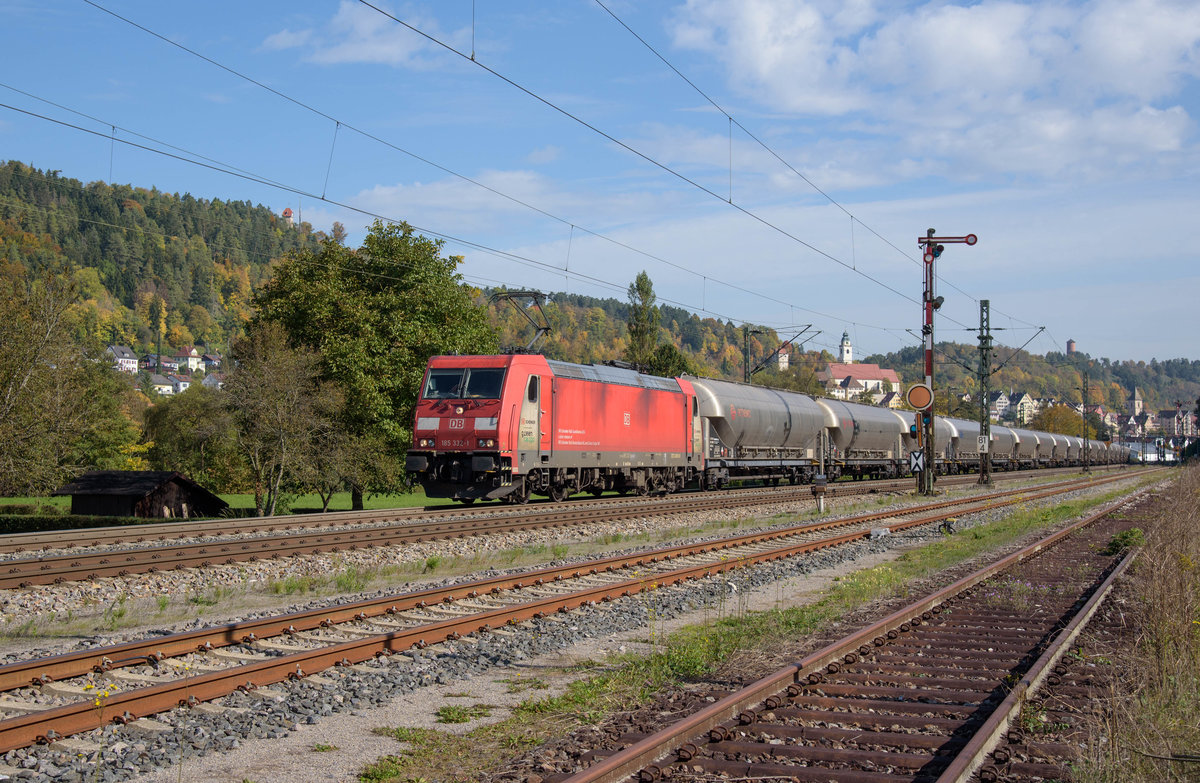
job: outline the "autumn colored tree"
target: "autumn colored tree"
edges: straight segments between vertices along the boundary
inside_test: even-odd
[[[1028,429],[1039,431],[1071,435],[1082,437],[1083,416],[1068,405],[1057,405],[1041,410],[1027,425]],[[1087,431],[1087,437],[1095,440],[1096,434],[1094,427],[1088,426]]]

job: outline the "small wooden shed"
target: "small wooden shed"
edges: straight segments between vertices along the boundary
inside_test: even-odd
[[[76,480],[55,491],[53,495],[69,495],[72,499],[71,513],[81,515],[186,518],[194,516],[216,516],[229,506],[226,502],[178,472],[166,471],[92,471],[79,476]]]

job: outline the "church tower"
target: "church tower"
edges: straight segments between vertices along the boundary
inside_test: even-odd
[[[852,348],[849,336],[848,331],[844,331],[839,348],[839,363],[846,364],[852,363]]]

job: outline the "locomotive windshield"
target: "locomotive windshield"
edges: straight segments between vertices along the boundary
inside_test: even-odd
[[[424,399],[499,399],[505,368],[437,368],[431,369],[422,395]]]

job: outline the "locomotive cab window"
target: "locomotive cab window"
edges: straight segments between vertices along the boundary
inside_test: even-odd
[[[499,399],[504,373],[504,368],[437,368],[430,370],[422,395],[424,399]]]
[[[539,379],[538,376],[531,376],[527,388],[527,400],[530,402],[536,402],[538,399],[538,383]]]

